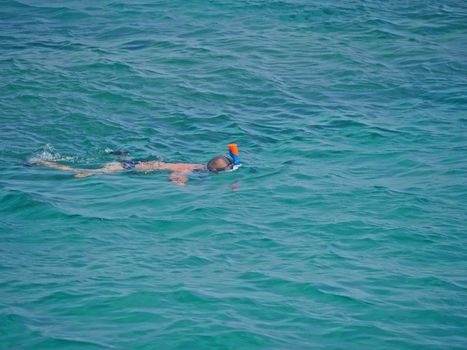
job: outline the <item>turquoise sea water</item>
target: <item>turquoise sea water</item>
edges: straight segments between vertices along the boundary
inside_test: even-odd
[[[0,349],[467,349],[467,4],[462,1],[135,1],[29,1],[0,0]],[[113,159],[108,150],[125,149],[135,158],[162,159],[169,162],[203,162],[224,151],[229,142],[238,142],[244,166],[234,173],[207,176],[196,174],[184,188],[170,184],[166,173],[139,174],[131,172],[75,180],[68,172],[25,164],[32,159],[46,159],[77,167],[96,167]]]

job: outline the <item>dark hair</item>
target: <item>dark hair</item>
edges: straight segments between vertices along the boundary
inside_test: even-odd
[[[209,171],[213,172],[217,172],[229,169],[232,169],[233,165],[233,161],[229,158],[225,156],[220,155],[213,158],[207,163],[207,167]],[[220,164],[220,163],[224,163],[224,164]],[[227,164],[226,166],[225,164],[226,162]]]

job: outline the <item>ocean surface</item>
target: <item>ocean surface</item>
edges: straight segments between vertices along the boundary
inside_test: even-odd
[[[285,0],[165,1],[131,0],[103,1],[0,0],[0,349],[284,349],[391,349],[467,349],[467,3],[463,1],[347,1]],[[43,159],[79,168],[96,168],[107,162],[123,160],[111,151],[126,150],[133,159],[158,159],[168,162],[206,163],[214,155],[226,154],[228,143],[238,143],[243,166],[235,172],[219,174],[193,173],[186,187],[171,184],[165,172],[139,173],[132,171],[76,179],[72,173],[31,164]]]

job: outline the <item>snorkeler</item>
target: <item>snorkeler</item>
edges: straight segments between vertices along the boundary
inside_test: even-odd
[[[170,181],[175,184],[180,185],[185,185],[188,180],[187,176],[197,170],[208,170],[214,173],[225,171],[231,171],[236,169],[241,165],[238,153],[238,149],[236,144],[229,144],[228,147],[230,157],[220,155],[213,158],[206,164],[174,163],[166,163],[158,160],[148,161],[141,161],[125,160],[118,162],[111,162],[98,169],[79,169],[49,161],[41,160],[35,162],[36,165],[42,165],[61,170],[74,172],[76,178],[83,178],[98,174],[106,174],[118,172],[130,169],[133,169],[138,172],[170,171]]]

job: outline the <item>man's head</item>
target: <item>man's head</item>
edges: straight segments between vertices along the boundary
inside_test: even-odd
[[[213,158],[207,163],[207,167],[209,171],[214,172],[218,172],[232,169],[234,164],[233,163],[228,157],[224,156],[217,156]]]

